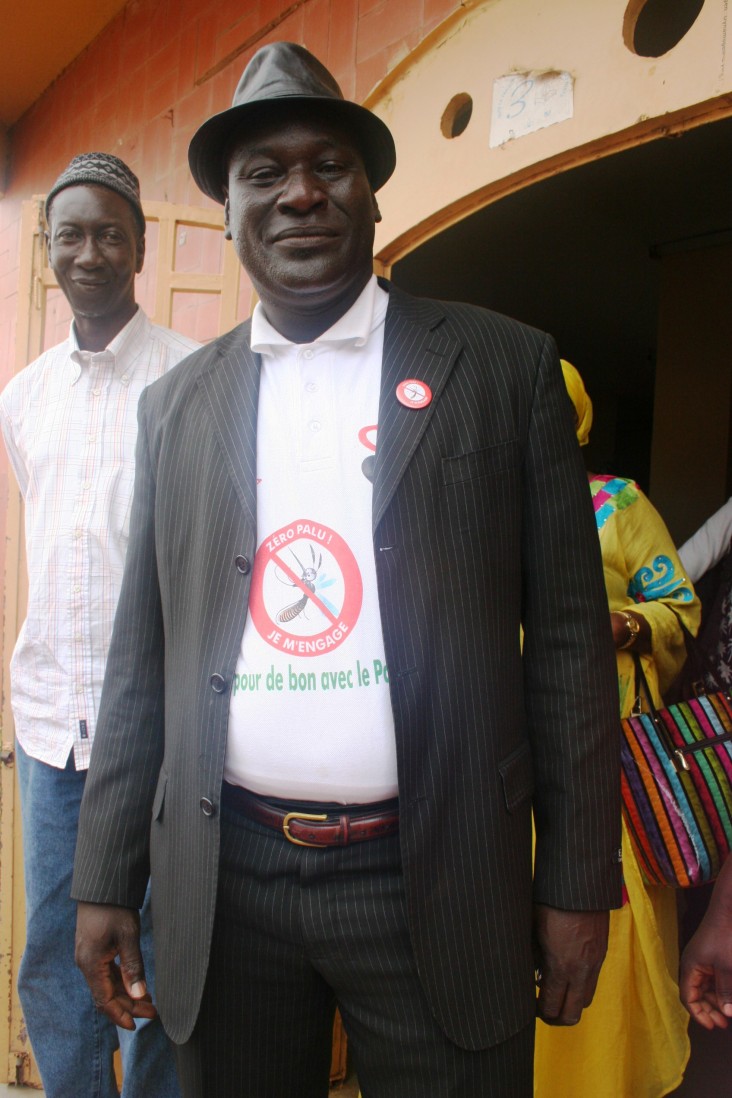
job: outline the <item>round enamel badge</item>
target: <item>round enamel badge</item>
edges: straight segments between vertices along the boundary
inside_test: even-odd
[[[427,384],[417,379],[408,379],[401,382],[397,385],[396,392],[397,399],[403,406],[414,409],[420,409],[428,406],[432,399],[432,394],[431,390]]]

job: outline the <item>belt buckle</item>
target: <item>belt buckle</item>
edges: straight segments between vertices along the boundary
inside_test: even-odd
[[[311,843],[295,838],[290,832],[289,825],[291,820],[325,822],[328,818],[327,814],[310,814],[299,812],[290,812],[285,815],[282,825],[283,832],[286,838],[290,843],[307,847],[322,848],[328,844]]]

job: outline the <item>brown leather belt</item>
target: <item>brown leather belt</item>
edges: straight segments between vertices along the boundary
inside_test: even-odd
[[[391,801],[369,806],[344,806],[344,812],[333,809],[326,813],[310,813],[303,810],[289,811],[257,796],[243,788],[224,782],[222,795],[223,803],[250,819],[278,831],[293,844],[312,847],[344,846],[349,844],[392,835],[398,831],[399,821],[397,802]]]

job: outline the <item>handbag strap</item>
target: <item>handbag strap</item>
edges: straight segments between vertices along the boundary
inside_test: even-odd
[[[718,692],[727,692],[725,685],[720,682],[714,665],[704,648],[698,640],[690,631],[674,609],[674,612],[682,631],[688,659],[692,666],[694,677],[694,687],[695,693],[704,693],[706,689],[704,681],[705,674],[709,678]]]
[[[658,711],[655,705],[645,673],[643,669],[642,662],[638,653],[631,651],[635,669],[634,704],[633,703],[632,715],[639,715],[642,711],[642,706],[641,687],[645,693],[649,712],[658,721]]]
[[[669,606],[674,615],[681,630],[688,659],[693,664],[694,678],[694,692],[698,695],[706,692],[706,687],[703,674],[707,673],[717,691],[727,693],[726,687],[719,681],[713,664],[701,645],[690,631],[675,609]],[[636,651],[630,650],[635,664],[635,691],[636,703],[640,703],[640,684],[642,684],[648,700],[649,710],[652,714],[657,712],[648,685],[639,655]]]
[[[657,734],[662,741],[676,770],[689,770],[689,765],[683,754],[675,744],[658,709],[655,704],[647,680],[640,657],[637,653],[632,652],[635,668],[635,680],[636,698],[631,717],[637,717],[641,715],[641,702],[640,691],[642,687],[646,695],[649,714]]]

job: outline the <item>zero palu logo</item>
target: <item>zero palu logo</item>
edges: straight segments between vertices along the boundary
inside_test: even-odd
[[[359,567],[351,549],[337,531],[316,522],[300,519],[278,529],[263,540],[256,554],[252,577],[250,608],[252,620],[260,636],[274,648],[296,655],[316,656],[339,647],[352,631],[359,617],[363,596],[363,583]]]

